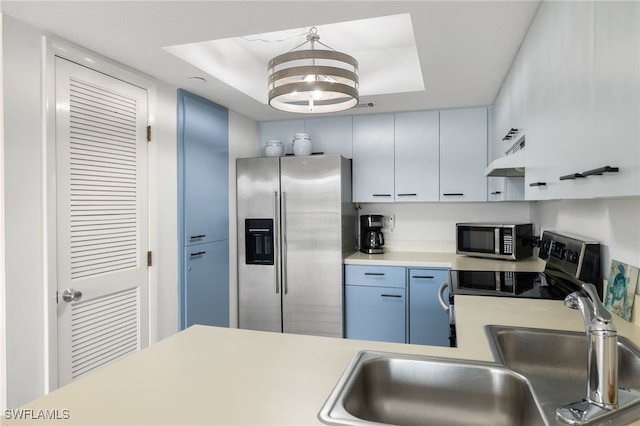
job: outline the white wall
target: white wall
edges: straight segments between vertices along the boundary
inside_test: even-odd
[[[455,251],[455,223],[460,222],[521,222],[528,223],[530,219],[530,208],[528,202],[498,202],[494,203],[384,203],[362,204],[358,215],[369,214],[382,214],[386,217],[390,214],[395,214],[396,220],[396,234],[391,234],[386,224],[383,230],[386,245],[392,249],[403,250],[412,248]],[[425,242],[429,244],[415,245],[408,242]]]
[[[179,287],[178,254],[177,159],[177,88],[157,81],[155,89],[150,91],[150,123],[152,127],[152,141],[149,145],[148,155],[149,175],[156,182],[150,186],[149,200],[150,214],[150,249],[153,253],[153,266],[150,270],[152,284],[156,284],[156,288],[151,288],[151,330],[150,343],[163,339],[179,331]]]
[[[610,260],[615,259],[636,266],[640,266],[640,197],[616,199],[563,200],[531,203],[531,215],[534,222],[539,228],[567,232],[571,233],[601,242],[601,265],[603,276],[608,277]]]
[[[5,305],[6,307],[5,288],[5,258],[4,199],[4,136],[3,85],[0,83],[0,412],[3,412],[7,405],[6,398],[6,318]],[[2,49],[0,49],[0,82],[3,82],[3,60]],[[2,15],[0,12],[0,46],[2,46]]]
[[[42,37],[38,32],[5,16],[3,20],[4,90],[4,153],[6,166],[4,170],[5,188],[5,241],[6,247],[5,260],[7,364],[7,407],[15,407],[45,393],[45,293],[44,246],[45,236],[43,226],[44,197],[43,176],[44,151],[41,72],[42,66]]]
[[[258,131],[258,122],[231,111],[229,113],[229,185],[229,255],[230,263],[229,267],[230,303],[230,327],[238,328],[237,261],[237,229],[236,186],[236,158],[255,157],[259,155],[259,145],[255,142],[259,140]]]

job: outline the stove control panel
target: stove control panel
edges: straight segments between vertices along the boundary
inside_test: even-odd
[[[550,231],[544,231],[539,243],[539,257],[547,262],[547,264],[581,281],[595,284],[599,281],[600,275],[600,243],[582,237]]]

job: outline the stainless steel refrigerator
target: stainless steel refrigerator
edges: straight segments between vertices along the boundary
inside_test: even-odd
[[[351,161],[338,155],[315,155],[300,157],[295,156],[237,159],[238,262],[239,328],[301,334],[343,337],[343,255],[354,251],[356,214],[351,197]]]

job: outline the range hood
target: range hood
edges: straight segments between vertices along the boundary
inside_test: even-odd
[[[525,174],[525,161],[526,149],[522,149],[514,153],[497,159],[491,162],[485,170],[485,176],[510,177],[523,177]]]
[[[526,139],[524,133],[517,129],[513,128],[502,140],[511,139],[521,133],[514,144],[505,152],[506,155],[491,162],[485,170],[485,176],[506,177],[523,177],[525,172],[525,143]]]

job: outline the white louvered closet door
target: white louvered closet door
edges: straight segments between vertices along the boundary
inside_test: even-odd
[[[58,325],[58,385],[62,386],[83,375],[148,346],[148,270],[146,261],[147,247],[147,91],[140,88],[60,58],[56,58],[56,150]],[[78,296],[76,300],[63,300],[70,289]]]

